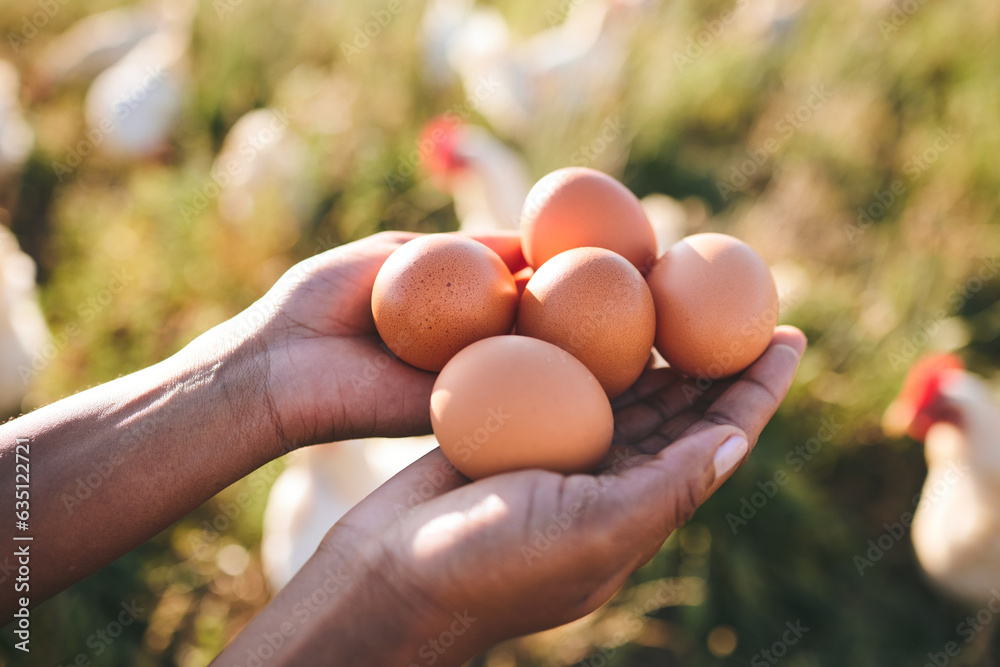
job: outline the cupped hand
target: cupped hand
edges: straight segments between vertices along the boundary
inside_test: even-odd
[[[507,473],[470,483],[436,450],[409,466],[348,513],[327,535],[316,558],[327,554],[368,563],[366,570],[379,579],[379,587],[394,591],[404,608],[425,620],[421,631],[431,639],[463,618],[461,636],[438,664],[457,664],[499,640],[561,624],[585,615],[610,598],[630,573],[653,556],[671,532],[680,527],[744,459],[787,392],[806,342],[802,332],[790,327],[778,327],[766,352],[741,375],[707,385],[664,368],[648,369],[632,389],[615,402],[616,431],[612,450],[596,475],[566,475],[536,470]]]
[[[415,368],[399,360],[382,343],[375,328],[371,308],[372,288],[378,271],[390,254],[402,244],[416,237],[415,233],[385,232],[330,250],[300,263],[288,271],[263,298],[242,314],[235,325],[252,331],[266,355],[266,394],[270,415],[286,449],[323,442],[373,436],[404,436],[430,432],[429,399],[435,375]],[[525,264],[517,235],[498,233],[473,237],[494,249],[514,272]]]

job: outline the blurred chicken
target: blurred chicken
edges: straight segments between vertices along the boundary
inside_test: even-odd
[[[981,606],[1000,586],[1000,408],[983,380],[964,369],[960,361],[951,354],[925,357],[910,370],[901,393],[885,413],[883,425],[888,434],[897,436],[905,433],[924,444],[928,473],[912,525],[912,539],[919,562],[932,581],[946,592],[973,606]]]
[[[269,109],[257,109],[242,116],[231,128],[215,161],[212,173],[226,176],[218,202],[220,215],[228,222],[235,224],[245,223],[253,216],[263,197],[281,198],[286,209],[299,221],[305,218],[313,202],[312,194],[307,187],[305,173],[308,151],[305,141],[291,125],[288,116],[281,112]]]
[[[521,156],[483,128],[442,119],[436,119],[427,124],[422,132],[421,147],[429,147],[424,163],[436,187],[453,196],[455,209],[462,230],[471,232],[501,229],[517,229],[523,204],[531,185],[527,168]]]
[[[458,56],[451,55],[462,50],[473,49],[486,53],[498,53],[509,48],[510,40],[507,24],[501,13],[495,7],[475,7],[475,0],[431,0],[425,7],[421,28],[423,49],[423,67],[427,78],[433,85],[442,87],[452,82],[456,74],[451,62]]]
[[[33,260],[21,251],[13,234],[4,227],[0,226],[0,411],[5,415],[15,415],[19,412],[30,381],[37,371],[34,364],[50,340],[48,329],[38,302],[35,283],[35,265]]]
[[[133,8],[111,10],[82,19],[50,44],[39,65],[38,86],[44,95],[52,86],[92,80],[85,103],[88,138],[99,151],[124,159],[153,157],[163,150],[179,117],[190,74],[187,53],[195,4],[192,0],[161,1]]]
[[[428,4],[423,21],[424,47],[429,69],[440,79],[441,64],[445,62],[461,81],[469,98],[475,100],[475,108],[499,131],[508,137],[523,139],[542,112],[565,119],[590,110],[595,100],[605,100],[616,90],[645,1],[639,0],[591,0],[575,8],[560,25],[540,32],[521,44],[512,43],[502,17],[493,10],[474,7],[472,1],[452,0],[435,0]]]
[[[213,165],[212,173],[222,189],[217,202],[220,215],[229,224],[243,225],[258,217],[270,225],[288,222],[295,233],[300,232],[310,220],[319,201],[322,188],[318,175],[325,155],[329,155],[330,137],[343,134],[353,127],[354,106],[361,88],[349,75],[306,64],[297,67],[279,83],[269,107],[247,112],[233,124]]]
[[[164,17],[156,8],[149,6],[137,6],[109,10],[88,16],[77,22],[49,44],[43,53],[37,67],[37,81],[42,93],[46,93],[53,87],[72,83],[87,82],[118,61],[140,42],[154,33],[163,22]]]
[[[19,102],[20,86],[20,79],[17,71],[13,65],[6,61],[0,59],[0,193],[2,193],[20,170],[28,158],[34,145],[34,133],[24,116]],[[0,198],[0,206],[4,203]]]
[[[315,552],[325,534],[349,510],[396,473],[438,445],[433,435],[418,437],[392,439],[376,438],[340,442],[308,447],[297,452],[271,489],[263,519],[262,538],[262,562],[272,593],[280,590]]]

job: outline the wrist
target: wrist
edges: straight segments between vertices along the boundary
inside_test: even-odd
[[[315,555],[280,593],[228,647],[219,659],[220,665],[231,659],[245,660],[262,650],[269,653],[278,641],[275,633],[281,633],[280,646],[272,651],[280,664],[360,664],[387,667],[409,667],[413,665],[460,666],[484,647],[475,639],[476,619],[465,610],[445,614],[424,596],[418,594],[374,538],[351,532],[351,540],[339,539],[336,528],[326,538]],[[270,636],[270,648],[264,645]]]
[[[336,528],[325,539],[317,558],[327,564],[325,571],[327,581],[334,580],[341,584],[340,592],[324,623],[326,628],[346,621],[351,625],[348,664],[374,664],[405,667],[416,665],[460,666],[487,647],[490,642],[483,637],[486,624],[467,608],[453,609],[447,607],[429,590],[421,585],[421,577],[385,544],[393,542],[385,535],[363,537],[359,548],[356,533],[351,532],[351,542],[345,541]]]
[[[230,441],[239,443],[255,461],[257,465],[262,465],[285,454],[294,448],[286,439],[269,390],[271,379],[268,348],[262,337],[252,332],[234,318],[206,332],[162,364],[173,381],[182,381],[205,392],[204,399],[214,412],[220,435]]]

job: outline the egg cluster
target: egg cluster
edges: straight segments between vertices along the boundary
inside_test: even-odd
[[[530,190],[521,217],[521,245],[528,268],[514,276],[498,254],[477,240],[450,234],[427,235],[406,243],[389,257],[376,278],[371,301],[375,324],[384,342],[400,359],[418,368],[439,373],[431,397],[431,425],[444,453],[463,474],[474,479],[501,472],[536,467],[565,473],[591,471],[607,454],[614,430],[610,401],[625,392],[647,367],[654,345],[672,368],[690,377],[715,379],[741,372],[766,350],[778,317],[778,293],[767,265],[748,245],[723,234],[699,234],[682,239],[657,259],[655,233],[636,196],[611,176],[587,168],[565,168],[545,176]]]

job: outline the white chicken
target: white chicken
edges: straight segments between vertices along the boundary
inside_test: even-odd
[[[34,133],[24,116],[19,100],[20,88],[20,80],[17,69],[9,62],[0,59],[0,192],[26,162],[34,145]]]
[[[429,148],[424,159],[424,163],[436,187],[452,196],[462,231],[475,232],[501,229],[518,229],[521,211],[531,185],[527,168],[521,156],[483,128],[444,119],[436,119],[424,126],[420,146]]]
[[[350,75],[309,65],[300,65],[281,81],[268,108],[254,109],[241,116],[229,130],[211,170],[213,179],[221,189],[217,201],[220,217],[233,226],[245,225],[254,217],[266,219],[269,225],[286,223],[296,235],[310,222],[323,190],[317,176],[332,137],[344,134],[353,126],[354,106],[361,89]]]
[[[0,412],[7,416],[18,413],[36,369],[34,364],[50,341],[50,335],[38,301],[35,279],[35,265],[33,260],[21,251],[14,235],[5,227],[0,226]]]
[[[50,44],[41,60],[39,78],[43,92],[53,85],[92,80],[85,101],[85,115],[88,127],[87,138],[98,150],[118,158],[133,159],[155,156],[163,149],[179,117],[189,78],[188,48],[195,3],[188,0],[169,2],[165,0],[134,8],[111,10],[82,19]]]
[[[150,6],[137,6],[114,9],[87,16],[74,24],[46,47],[37,66],[37,78],[43,93],[55,86],[90,81],[101,72],[117,62],[141,41],[154,33],[165,19],[157,8]]]
[[[924,443],[928,474],[912,524],[912,540],[917,557],[923,569],[937,586],[967,604],[981,607],[1000,587],[1000,409],[987,386],[980,378],[965,370],[954,355],[935,355],[924,358],[910,370],[901,394],[885,413],[883,425],[887,433],[894,435],[905,433]]]
[[[423,31],[428,68],[435,72],[441,69],[440,64],[444,60],[461,81],[468,95],[475,98],[475,108],[499,131],[510,138],[523,139],[542,113],[552,117],[565,119],[591,109],[594,99],[606,99],[618,84],[643,7],[646,3],[641,0],[591,0],[576,7],[560,25],[538,33],[522,43],[512,43],[503,19],[493,11],[474,7],[473,3],[460,0],[438,0],[429,4],[425,12]]]
[[[275,593],[286,585],[315,552],[323,537],[344,514],[383,483],[405,467],[438,445],[433,435],[395,439],[375,438],[339,442],[305,448],[298,451],[272,486],[263,518],[262,537],[262,565],[271,590]]]
[[[232,224],[243,224],[253,215],[262,196],[280,197],[299,221],[305,217],[312,202],[311,194],[305,191],[304,169],[308,151],[305,141],[290,124],[290,118],[284,113],[270,109],[256,109],[242,116],[231,128],[214,163],[212,174],[225,176],[218,202],[219,212],[223,219]]]
[[[458,57],[451,54],[472,48],[485,53],[497,53],[509,48],[510,39],[507,24],[501,13],[495,7],[475,7],[475,0],[431,0],[425,7],[421,28],[421,38],[423,50],[423,68],[430,83],[437,86],[445,86],[451,82],[456,74],[451,62]]]

